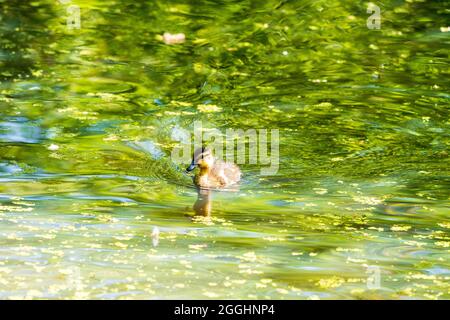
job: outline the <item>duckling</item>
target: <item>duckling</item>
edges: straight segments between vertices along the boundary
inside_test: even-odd
[[[212,153],[211,150],[205,147],[200,147],[194,153],[192,163],[187,169],[187,171],[192,171],[198,166],[200,170],[194,177],[194,183],[201,188],[223,188],[234,184],[240,181],[241,173],[239,167],[234,164],[225,162],[215,158]]]

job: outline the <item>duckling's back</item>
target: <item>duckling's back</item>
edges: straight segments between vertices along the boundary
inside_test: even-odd
[[[242,174],[238,166],[232,163],[225,162],[220,160],[217,160],[211,170],[211,175],[218,180],[223,182],[223,186],[228,186],[239,182]]]

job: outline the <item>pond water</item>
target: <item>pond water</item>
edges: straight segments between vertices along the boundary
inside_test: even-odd
[[[23,298],[157,299],[172,298],[207,299],[450,299],[449,56],[448,8],[442,2],[382,1],[380,30],[367,28],[367,4],[342,1],[113,1],[40,1],[0,0],[0,299]],[[237,192],[213,191],[210,216],[196,215],[192,207],[198,196],[191,179],[169,156],[176,143],[171,137],[179,130],[191,130],[195,120],[224,132],[227,128],[280,130],[279,169],[276,175],[261,176],[259,165],[241,165],[243,180]],[[72,4],[80,9],[80,28],[69,28],[66,23]],[[164,43],[164,32],[185,34],[185,42],[174,44]]]

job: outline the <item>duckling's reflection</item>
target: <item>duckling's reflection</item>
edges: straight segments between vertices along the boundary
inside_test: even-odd
[[[195,151],[190,166],[185,170],[188,172],[193,170],[199,166],[199,170],[193,179],[194,183],[197,187],[197,192],[198,196],[193,208],[196,214],[207,217],[211,216],[212,206],[212,189],[223,189],[240,182],[241,173],[240,169],[235,164],[225,162],[215,158],[211,150],[203,146]]]
[[[209,189],[197,188],[197,199],[195,203],[194,204],[193,209],[195,212],[197,216],[211,217],[212,205],[212,191]]]

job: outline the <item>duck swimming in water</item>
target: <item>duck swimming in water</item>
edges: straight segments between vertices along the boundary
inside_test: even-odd
[[[198,187],[210,189],[217,188],[223,188],[234,184],[240,181],[241,173],[239,167],[232,163],[228,163],[215,158],[209,148],[205,147],[200,147],[194,153],[192,163],[187,169],[187,171],[192,171],[198,166],[200,170],[194,177],[194,182]]]

